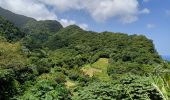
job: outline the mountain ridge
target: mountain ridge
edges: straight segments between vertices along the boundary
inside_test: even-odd
[[[29,32],[26,34],[29,34],[31,32],[38,32],[36,31],[41,32],[56,32],[60,30],[60,29],[64,27],[57,21],[55,20],[43,20],[37,21],[36,19],[22,15],[18,14],[16,14],[8,10],[4,9],[1,6],[0,8],[0,16],[1,16],[13,23],[13,24],[19,28],[24,32]]]
[[[30,20],[36,20],[34,19],[33,18],[18,14],[16,14],[8,10],[1,7],[0,8],[0,16],[4,17],[18,27],[21,27]]]
[[[170,79],[168,70],[170,69],[170,64],[161,58],[156,50],[152,40],[143,35],[130,35],[122,33],[102,32],[101,33],[83,30],[79,26],[73,25],[63,28],[59,22],[50,20],[42,21],[30,20],[28,21],[24,20],[23,26],[18,28],[5,18],[0,17],[0,90],[0,99],[5,100],[17,99],[18,100],[54,100],[52,99],[61,100],[94,100],[98,99],[102,100],[104,99],[111,100],[109,99],[122,100],[163,100],[163,94],[159,92],[162,91],[168,93],[170,89],[167,85]],[[20,20],[14,19],[13,19],[16,23]]]

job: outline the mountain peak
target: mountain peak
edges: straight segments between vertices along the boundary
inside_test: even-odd
[[[28,34],[38,32],[50,32],[54,33],[59,31],[59,30],[64,27],[57,21],[55,20],[44,20],[38,21],[32,18],[17,14],[14,13],[8,10],[4,9],[0,7],[0,16],[4,17],[5,18],[11,22],[16,26],[26,33]]]
[[[21,27],[26,23],[31,20],[34,20],[35,22],[35,19],[28,17],[27,17],[23,15],[16,14],[8,10],[4,9],[0,7],[0,16],[4,17],[5,18],[14,24],[15,26],[20,27]]]
[[[65,28],[67,29],[78,29],[82,30],[80,27],[74,24],[75,25],[70,25]]]

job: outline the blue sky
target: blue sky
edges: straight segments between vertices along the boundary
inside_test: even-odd
[[[0,6],[4,8],[12,11],[16,13],[24,15],[35,18],[35,19],[40,20],[51,19],[60,21],[64,25],[62,26],[67,26],[72,24],[76,24],[84,29],[89,30],[100,32],[105,31],[117,32],[121,32],[131,34],[142,34],[153,40],[156,48],[160,55],[170,55],[170,24],[170,0],[72,0],[72,2],[69,0],[13,0],[0,0]]]

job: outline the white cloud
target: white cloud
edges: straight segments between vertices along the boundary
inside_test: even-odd
[[[38,20],[53,19],[51,20],[56,19],[57,19],[57,17],[54,13],[49,11],[45,6],[45,5],[39,3],[35,0],[0,0],[0,6],[11,11],[15,13],[24,15],[30,17],[36,18]]]
[[[150,29],[157,27],[154,25],[156,24],[147,24],[147,28]]]
[[[80,24],[75,21],[66,19],[58,19],[56,14],[53,10],[49,10],[44,3],[42,3],[37,0],[0,0],[0,6],[13,12],[19,14],[34,18],[38,20],[46,20],[48,19],[53,20],[57,20],[65,27],[70,25],[75,24],[79,25],[81,28],[86,29],[88,28],[88,25],[83,23],[80,23]],[[64,0],[60,3],[63,3],[64,5]]]
[[[37,0],[41,2],[41,3],[45,3],[44,4],[53,6],[55,10],[60,12],[69,10],[74,9],[81,9],[82,7],[81,2],[83,1],[79,0],[70,0],[72,1],[68,0]]]
[[[77,23],[73,20],[64,19],[60,19],[59,21],[64,27],[68,27],[67,26],[76,24],[77,25],[81,28],[85,30],[88,30],[88,25],[84,23],[80,23],[80,24]]]
[[[139,11],[140,13],[138,0],[72,0],[70,3],[70,0],[40,0],[41,2],[47,4],[45,5],[49,5],[53,6],[56,11],[61,11],[78,10],[84,10],[90,14],[94,20],[101,22],[105,21],[113,17],[120,20],[123,23],[130,23],[136,21],[138,19]]]
[[[86,24],[81,23],[83,24],[79,24],[80,28],[85,29],[83,30],[88,30],[88,25]]]
[[[141,11],[139,12],[142,14],[149,14],[150,12],[151,11],[147,8],[146,8]]]
[[[38,20],[51,19],[55,19],[60,20],[60,19],[57,19],[57,17],[56,13],[61,13],[66,11],[75,10],[82,10],[86,12],[95,20],[99,22],[102,22],[107,20],[111,18],[114,18],[120,20],[120,22],[125,23],[131,23],[137,20],[138,20],[138,16],[141,14],[146,14],[150,12],[148,9],[145,9],[141,11],[139,9],[139,4],[138,0],[70,0],[72,1],[68,0],[0,0],[0,6],[1,6],[16,13],[21,14],[38,19]],[[67,24],[74,23],[76,23],[71,20],[65,20],[61,19],[61,22],[62,22],[64,26],[67,26]],[[50,8],[50,9],[48,8],[49,6]]]
[[[76,22],[72,20],[62,19],[60,19],[60,23],[65,27],[66,27],[70,25],[76,24]]]
[[[126,23],[130,23],[134,21],[136,21],[137,18],[136,18],[138,10],[138,2],[135,0],[95,0],[96,2],[96,3],[95,3],[90,6],[87,5],[87,8],[93,18],[98,21],[104,21],[112,17],[115,17],[122,21],[120,22]],[[96,4],[97,2],[98,2],[97,6]]]

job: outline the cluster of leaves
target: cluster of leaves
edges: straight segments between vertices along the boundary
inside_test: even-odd
[[[144,64],[134,63],[120,62],[116,62],[113,64],[109,65],[109,67],[107,69],[107,73],[111,76],[113,77],[111,78],[118,78],[124,74],[129,73],[137,75],[145,76],[149,76],[151,74],[155,74],[155,72],[156,66],[159,66],[157,65],[152,65]]]
[[[159,82],[156,87],[151,84],[152,83],[148,77],[141,77],[146,75],[147,76],[151,74],[156,73],[155,69],[157,65],[165,64],[163,67],[157,67],[163,69],[169,69],[168,64],[164,63],[155,50],[152,41],[141,35],[130,35],[119,33],[104,32],[100,33],[83,30],[77,26],[73,25],[63,28],[59,22],[55,21],[37,21],[33,19],[27,18],[19,23],[15,19],[14,24],[20,26],[19,29],[5,19],[0,17],[0,92],[0,99],[6,100],[10,99],[29,100],[71,100],[69,99],[78,100],[111,99],[122,100],[120,99],[129,100],[160,100],[165,97],[160,91],[164,83]],[[89,77],[83,73],[81,67],[86,64],[92,65],[92,67],[101,71],[94,77]],[[106,58],[106,63],[100,63],[96,61],[101,58]],[[70,81],[74,83],[75,87],[71,88],[67,85]],[[101,82],[105,77],[109,78],[107,82]],[[126,76],[127,72],[133,74],[132,76]],[[167,83],[170,79],[166,77]],[[102,80],[97,80],[100,76]]]
[[[19,89],[19,85],[17,79],[20,78],[16,76],[16,73],[20,70],[25,68],[27,62],[26,58],[27,59],[23,54],[22,56],[21,48],[19,43],[15,43],[13,44],[6,41],[5,39],[1,38],[0,39],[0,85],[1,83],[0,90],[0,99],[4,100],[8,99],[17,93],[18,89]]]
[[[79,54],[76,50],[72,49],[68,49],[62,48],[63,49],[58,49],[54,51],[51,51],[49,54],[49,59],[50,59],[52,64],[56,66],[64,66],[72,68],[75,67],[79,67],[83,65],[88,62],[88,56],[86,56]]]
[[[15,69],[23,67],[26,63],[26,57],[23,55],[22,55],[20,43],[13,43],[15,44],[7,42],[5,39],[0,39],[0,67],[7,68],[17,68]]]
[[[0,88],[0,98],[1,100],[5,100],[14,95],[15,94],[16,94],[17,87],[15,85],[15,80],[13,79],[15,74],[14,75],[14,71],[10,69],[0,69],[0,85],[1,83]]]
[[[8,41],[16,41],[24,37],[26,35],[22,32],[16,27],[11,23],[2,17],[0,15],[0,36],[4,36]]]
[[[77,93],[73,98],[73,100],[162,100],[162,98],[158,91],[156,89],[149,81],[147,77],[128,76],[127,76],[125,76],[117,81],[115,81],[110,83],[102,82],[95,82],[90,84],[86,87],[81,88],[81,89],[76,92]]]
[[[156,75],[152,76],[150,76],[150,80],[153,85],[162,96],[164,100],[169,100],[170,98],[170,69],[169,71],[170,65],[168,63],[168,62],[163,66],[165,67],[169,67],[165,69],[161,68],[157,68],[156,71]]]
[[[69,100],[70,96],[71,96],[68,90],[62,85],[58,84],[54,81],[48,80],[39,80],[41,81],[36,81],[36,83],[32,86],[29,88],[28,89],[24,94],[24,95],[17,97],[18,100]]]

